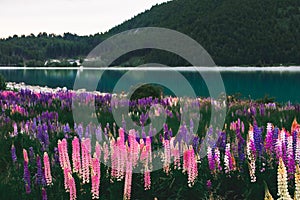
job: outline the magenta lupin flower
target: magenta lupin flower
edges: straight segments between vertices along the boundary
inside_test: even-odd
[[[187,170],[188,178],[188,186],[191,187],[193,186],[198,175],[198,169],[196,160],[193,147],[191,145],[187,151],[188,151],[188,159],[189,157],[188,162]]]
[[[42,188],[42,200],[47,200],[47,193],[45,188]]]
[[[273,152],[273,125],[271,123],[267,123],[267,134],[265,140],[265,146],[266,152],[267,152],[269,156],[271,156]]]
[[[47,152],[44,152],[43,160],[44,162],[44,171],[46,183],[48,186],[51,185],[52,185],[52,178],[50,166],[49,156],[48,156]]]
[[[207,148],[207,156],[208,160],[209,168],[211,172],[211,173],[215,173],[215,169],[216,165],[215,166],[215,161],[213,153],[213,149],[209,146]]]
[[[295,163],[293,149],[293,138],[291,134],[290,136],[288,136],[287,154],[288,165],[287,163],[288,168],[287,173],[288,171],[288,177],[290,180],[293,179],[295,171]]]
[[[299,132],[297,132],[296,144],[295,157],[295,161],[299,166],[300,164],[300,141]]]

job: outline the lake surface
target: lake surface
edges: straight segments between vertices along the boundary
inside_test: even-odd
[[[300,102],[300,92],[299,88],[300,84],[300,67],[278,68],[268,68],[231,67],[229,68],[219,68],[222,79],[226,90],[226,94],[229,95],[240,93],[245,97],[250,97],[253,99],[263,98],[266,94],[271,97],[275,97],[276,101],[283,102],[291,101],[292,102]],[[172,74],[168,69],[160,68],[150,68],[137,70],[133,68],[125,70],[118,68],[111,68],[107,70],[102,69],[98,70],[86,70],[82,71],[74,68],[70,69],[52,68],[54,69],[44,68],[40,68],[36,69],[32,68],[12,68],[0,68],[0,73],[3,74],[7,81],[16,82],[23,82],[27,84],[54,87],[65,87],[72,89],[77,75],[89,82],[94,82],[99,80],[99,72],[103,73],[98,85],[98,89],[102,92],[112,92],[114,89],[116,84],[125,73],[129,71],[132,72],[127,76],[125,87],[129,88],[134,82],[130,82],[133,81],[142,83],[145,77],[149,71],[157,71],[161,79],[167,78],[172,79]],[[203,68],[195,70],[195,68],[176,68],[176,72],[181,74],[187,80],[193,88],[197,96],[209,96],[209,92],[205,83],[199,72],[208,74],[215,73],[216,69]],[[180,87],[182,84],[179,80],[175,80],[172,84],[176,87]],[[166,94],[170,94],[173,92],[166,90]]]

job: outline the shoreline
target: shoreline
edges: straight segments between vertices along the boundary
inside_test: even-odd
[[[272,72],[300,72],[300,66],[286,66],[264,67],[244,67],[236,66],[224,67],[220,66],[214,67],[163,67],[84,67],[80,66],[82,67],[0,67],[0,71],[3,70],[77,70],[81,71],[86,70],[102,70],[125,71],[129,70],[136,71],[148,71],[146,70],[155,71],[166,71],[171,70],[193,72],[199,71],[202,72],[207,72],[205,71],[212,72],[257,72],[261,71]]]

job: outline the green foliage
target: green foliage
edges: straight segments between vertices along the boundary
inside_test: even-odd
[[[200,1],[196,0],[174,0],[169,2],[154,6],[150,9],[115,27],[106,33],[87,36],[80,36],[65,32],[64,36],[42,33],[36,36],[33,35],[20,37],[16,36],[0,40],[0,65],[17,65],[31,59],[42,61],[53,58],[72,58],[85,57],[94,47],[107,38],[120,32],[134,28],[145,27],[161,27],[173,29],[188,35],[201,44],[208,52],[217,64],[222,66],[235,65],[254,65],[258,66],[273,65],[293,65],[300,64],[300,2],[293,0],[266,0],[262,1],[258,0],[204,0]],[[152,63],[157,62],[172,66],[187,65],[188,63],[178,56],[158,50],[146,50],[131,52],[113,65],[134,66],[146,63]]]
[[[1,73],[0,76],[0,90],[5,90],[6,88],[6,81],[3,75]]]

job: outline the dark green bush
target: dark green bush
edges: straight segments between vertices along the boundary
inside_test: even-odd
[[[143,84],[145,85],[137,86],[139,88],[135,89],[135,90],[131,96],[131,100],[135,100],[147,97],[157,98],[160,99],[163,91],[162,87],[158,85],[150,84]]]

